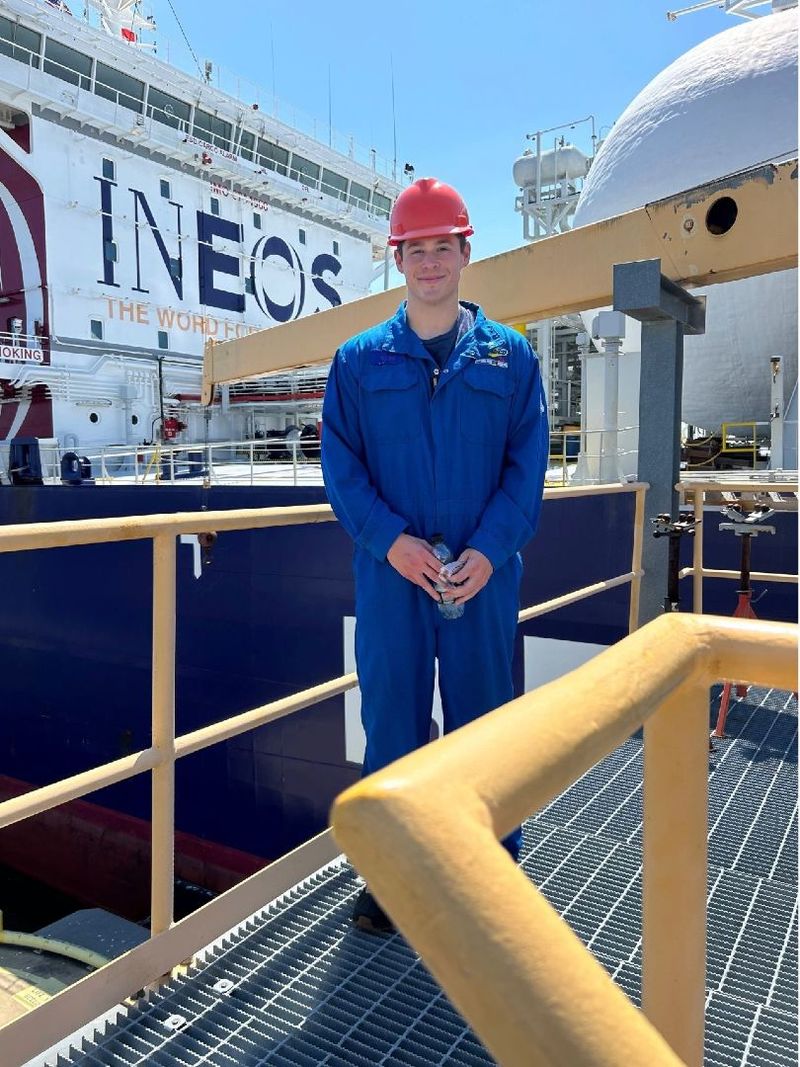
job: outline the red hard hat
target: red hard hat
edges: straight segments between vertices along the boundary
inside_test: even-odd
[[[402,241],[453,234],[471,235],[475,232],[470,224],[467,208],[460,194],[452,187],[434,178],[421,178],[405,189],[397,198],[391,211],[389,245],[396,246]]]

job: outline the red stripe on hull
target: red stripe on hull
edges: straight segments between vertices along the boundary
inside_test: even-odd
[[[150,823],[80,799],[1,830],[0,836],[0,862],[91,905],[103,907],[134,921],[142,921],[150,912]],[[175,873],[177,877],[217,893],[224,891],[264,866],[267,861],[254,855],[178,831],[175,836]],[[22,795],[34,788],[28,783],[0,774],[0,801]]]

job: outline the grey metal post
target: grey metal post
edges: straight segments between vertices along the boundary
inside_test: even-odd
[[[678,499],[675,487],[680,474],[681,411],[683,362],[683,338],[686,333],[701,334],[705,331],[705,298],[696,298],[661,274],[660,260],[648,260],[614,265],[614,309],[642,322],[639,415],[638,478],[650,484],[646,505],[649,518],[664,513],[677,518]],[[668,547],[665,539],[658,540],[646,533],[643,551],[644,576],[641,585],[640,620],[644,623],[662,614],[668,574]]]

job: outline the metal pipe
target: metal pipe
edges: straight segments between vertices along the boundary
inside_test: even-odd
[[[0,803],[0,829],[7,827],[48,810],[60,804],[76,799],[96,790],[112,785],[158,766],[162,757],[155,748],[150,748],[129,755],[100,767],[91,769],[58,782],[32,790],[20,796],[8,799]]]
[[[798,574],[787,573],[751,571],[751,579],[763,582],[790,583],[796,584],[798,580]],[[740,571],[719,569],[703,568],[702,576],[706,578],[740,579]],[[693,566],[681,569],[680,578],[695,574]]]
[[[17,931],[0,930],[0,944],[2,944],[31,949],[38,953],[46,952],[78,961],[96,970],[108,963],[108,958],[87,948],[64,941]]]
[[[124,518],[108,518],[8,526],[0,527],[0,552],[17,551],[54,547],[145,539],[169,532],[175,535],[205,532],[221,532],[246,528],[255,529],[300,524],[334,521],[335,517],[329,505],[303,505],[299,507],[243,509],[196,513],[183,513],[148,516],[132,516]]]
[[[152,707],[152,730],[153,746],[161,756],[160,764],[152,771],[151,856],[151,937],[170,928],[173,918],[175,770],[175,682],[176,596],[176,540],[174,534],[161,533],[154,538],[153,551]]]
[[[346,692],[358,686],[358,679],[356,673],[351,673],[270,703],[178,737],[175,743],[175,757],[180,758],[278,719]]]
[[[675,488],[684,492],[694,492],[699,489],[708,492],[751,492],[757,489],[767,492],[797,494],[799,489],[797,480],[791,480],[784,476],[780,478],[774,478],[762,471],[762,476],[748,480],[743,479],[734,475],[729,476],[723,475],[713,480],[709,479],[699,479],[682,477]]]
[[[545,614],[613,588],[632,582],[637,575],[633,571],[619,576],[592,584],[569,593],[520,611],[518,618],[519,623],[526,622],[541,615]],[[638,578],[643,574],[640,570]]]

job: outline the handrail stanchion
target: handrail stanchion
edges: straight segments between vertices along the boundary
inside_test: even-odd
[[[173,920],[175,766],[175,657],[176,635],[176,542],[174,534],[157,534],[153,539],[153,624],[152,647],[152,745],[164,759],[152,772],[151,938],[169,929]]]
[[[693,547],[693,612],[700,614],[703,610],[703,510],[705,495],[705,490],[696,487],[693,494],[693,498],[695,525],[695,533]]]
[[[251,440],[249,449],[250,453],[250,472],[251,486],[255,485],[254,484],[254,442],[255,441]]]
[[[567,469],[567,435],[566,431],[562,431],[562,485],[566,486],[568,484]]]
[[[706,947],[708,718],[708,688],[698,684],[682,689],[644,724],[642,964],[642,1010],[687,1067],[702,1067],[703,1054]]]
[[[629,614],[629,633],[634,632],[639,626],[639,609],[642,567],[645,500],[646,488],[642,486],[636,489],[631,570],[633,577],[631,583]]]
[[[297,450],[297,442],[293,440],[292,445],[293,480],[293,485],[296,487],[298,483]]]

